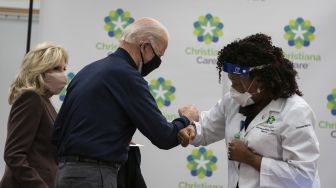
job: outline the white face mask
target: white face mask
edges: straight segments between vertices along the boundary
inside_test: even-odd
[[[64,73],[65,72],[52,72],[48,73],[45,73],[45,77],[44,79],[46,86],[52,94],[56,95],[60,93],[67,83],[67,79]]]
[[[253,79],[246,91],[243,93],[241,93],[236,90],[231,86],[230,90],[230,94],[233,99],[243,107],[254,104],[255,103],[252,98],[252,94],[248,92],[253,83],[254,83],[255,79]],[[257,93],[260,93],[260,91],[258,87]]]
[[[239,104],[243,107],[254,104],[254,102],[252,98],[252,94],[251,94],[248,92],[241,93],[236,90],[232,87],[230,89],[230,94],[233,99]]]

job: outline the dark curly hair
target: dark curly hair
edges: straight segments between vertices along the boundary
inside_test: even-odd
[[[251,70],[249,77],[256,78],[258,82],[262,84],[263,88],[270,93],[273,99],[282,98],[287,98],[296,93],[301,96],[303,95],[299,89],[296,80],[297,72],[294,68],[292,62],[285,58],[282,49],[273,45],[271,41],[271,37],[264,34],[259,33],[247,37],[243,39],[234,41],[221,49],[218,53],[217,67],[219,74],[219,82],[221,79],[221,73],[223,70],[223,66],[226,62],[248,67],[262,67]]]

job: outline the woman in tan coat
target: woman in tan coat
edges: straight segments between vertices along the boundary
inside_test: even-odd
[[[0,183],[0,188],[55,188],[55,178],[57,170],[57,163],[55,158],[54,147],[51,142],[52,127],[57,114],[49,99],[53,95],[59,94],[66,84],[67,80],[64,72],[68,59],[67,52],[60,46],[44,43],[39,45],[28,53],[24,57],[20,71],[10,88],[9,104],[12,105],[8,121],[7,137],[4,154],[6,165],[5,173]]]

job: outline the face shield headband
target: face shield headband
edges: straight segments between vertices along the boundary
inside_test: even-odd
[[[228,73],[230,74],[234,74],[244,76],[249,76],[250,69],[251,68],[242,66],[235,64],[233,64],[225,62],[223,66],[223,71]]]
[[[230,74],[234,74],[242,76],[249,76],[249,74],[252,70],[257,69],[262,69],[269,65],[262,65],[254,67],[249,67],[241,66],[239,65],[226,62],[224,62],[223,69],[223,71]]]

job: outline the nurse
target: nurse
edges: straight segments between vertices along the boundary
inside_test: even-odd
[[[272,45],[271,38],[263,34],[255,34],[227,45],[219,52],[217,66],[220,80],[222,71],[226,72],[232,84],[229,92],[224,95],[210,110],[201,112],[198,119],[194,119],[195,129],[189,127],[180,132],[179,138],[182,143],[189,142],[194,146],[207,145],[226,138],[228,153],[228,188],[320,188],[317,166],[319,155],[319,144],[314,129],[316,122],[315,116],[311,108],[303,98],[296,81],[297,72],[293,69],[293,63],[286,59],[281,49]],[[187,106],[179,109],[180,115],[198,113],[196,106]],[[189,136],[196,130],[196,137]]]

